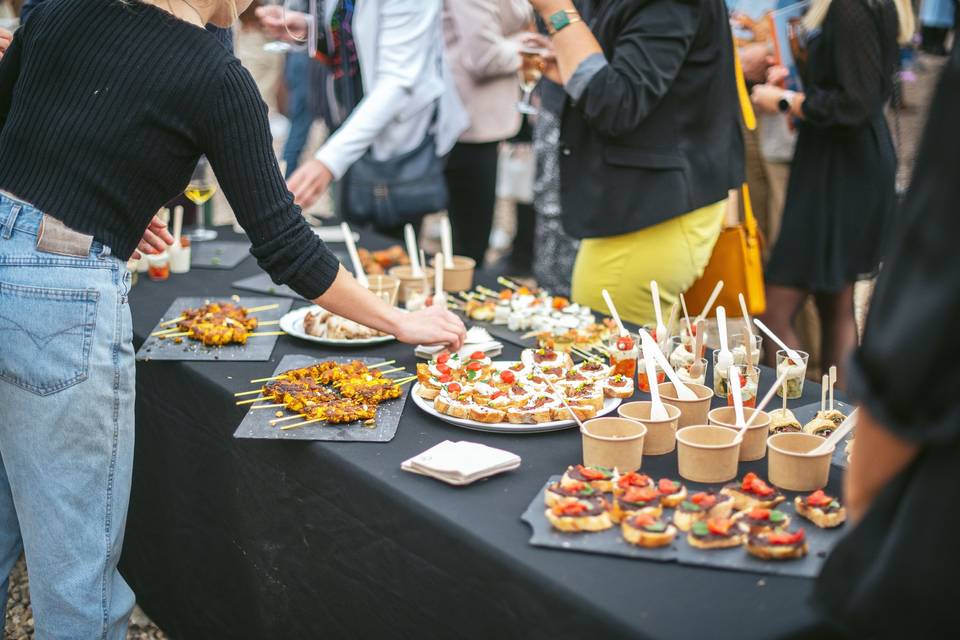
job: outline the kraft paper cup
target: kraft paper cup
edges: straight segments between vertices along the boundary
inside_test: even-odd
[[[476,265],[475,260],[469,257],[455,255],[453,258],[453,268],[444,268],[444,290],[448,292],[455,292],[468,291],[473,288],[473,282]],[[435,256],[431,261],[431,265],[435,267]]]
[[[400,281],[398,296],[398,302],[405,302],[411,292],[424,292],[424,277],[416,276],[412,276],[412,267],[409,265],[400,265],[392,267],[389,271],[388,275]],[[425,277],[430,286],[432,286],[434,275],[433,269],[427,267],[423,269],[425,273]]]
[[[678,428],[696,425],[706,425],[707,417],[713,395],[713,390],[706,386],[692,383],[685,385],[697,395],[698,399],[694,401],[680,400],[677,396],[676,390],[673,384],[668,381],[659,385],[659,392],[662,400],[680,409],[680,416],[678,420]]]
[[[771,420],[769,414],[760,410],[760,414],[748,429],[741,443],[739,460],[742,462],[759,460],[766,456],[768,431]],[[708,414],[708,420],[710,425],[720,426],[738,431],[735,419],[735,412],[733,407],[722,407],[711,410]],[[753,408],[744,407],[744,418],[747,422],[757,410]]]
[[[828,481],[833,448],[825,453],[815,456],[808,453],[825,441],[822,437],[803,433],[792,432],[772,435],[767,440],[768,450],[768,476],[771,483],[776,487],[792,491],[807,492],[825,487]]]
[[[676,434],[677,444],[679,474],[686,480],[705,483],[717,483],[730,481],[737,477],[740,443],[734,442],[736,433],[725,427],[706,425],[696,425],[680,429]]]
[[[622,418],[602,417],[586,421],[581,428],[583,456],[583,464],[589,466],[600,466],[617,469],[621,472],[635,471],[641,467],[645,436],[648,428],[642,423]]]
[[[680,414],[680,410],[675,406],[663,403],[668,415],[668,420],[652,420],[650,416],[653,402],[645,401],[622,403],[618,409],[618,415],[623,418],[641,422],[646,426],[647,432],[644,440],[643,455],[662,455],[673,451],[675,447],[677,425]]]

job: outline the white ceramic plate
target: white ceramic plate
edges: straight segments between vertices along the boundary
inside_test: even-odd
[[[392,341],[396,338],[391,335],[380,336],[363,339],[334,339],[307,334],[304,329],[304,317],[309,312],[317,312],[322,310],[320,306],[314,305],[294,310],[284,315],[280,322],[280,328],[289,335],[304,340],[320,344],[332,346],[361,346],[378,344]]]
[[[432,401],[423,398],[418,394],[419,382],[413,388],[410,395],[417,406],[427,413],[443,421],[453,425],[472,430],[496,433],[511,433],[516,434],[549,432],[567,429],[577,426],[576,420],[571,419],[535,424],[489,423],[483,423],[467,419],[456,418],[442,413],[436,410]],[[612,412],[621,404],[622,400],[618,398],[605,398],[603,408],[598,412],[596,417],[606,415]]]

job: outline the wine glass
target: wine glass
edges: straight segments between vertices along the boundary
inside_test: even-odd
[[[520,48],[521,64],[519,71],[520,86],[523,92],[521,101],[517,104],[517,108],[520,113],[531,115],[536,115],[539,111],[531,104],[532,94],[542,76],[546,65],[543,57],[546,52],[543,48],[530,44],[525,44]]]
[[[287,34],[291,40],[295,40],[295,42],[290,42],[283,40],[274,40],[263,45],[263,51],[270,53],[286,53],[292,51],[302,51],[307,49],[306,39],[302,39],[297,37],[286,28]],[[307,13],[309,22],[313,19],[313,15],[310,13],[313,8],[311,3],[306,2],[303,0],[263,0],[261,4],[279,6],[282,8],[284,25],[286,21],[287,12],[291,10],[295,10]],[[290,6],[294,4],[298,5],[295,8]]]
[[[218,235],[216,231],[206,228],[203,206],[216,193],[217,189],[209,163],[205,156],[201,157],[183,194],[197,207],[196,227],[187,235],[192,242],[200,242],[214,240]]]

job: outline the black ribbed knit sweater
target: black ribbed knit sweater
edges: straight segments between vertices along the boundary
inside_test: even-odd
[[[329,287],[338,272],[339,261],[308,228],[284,183],[273,152],[266,108],[251,75],[212,35],[151,5],[117,0],[60,0],[43,4],[20,30],[0,64],[0,188],[30,203],[78,231],[93,235],[125,260],[132,254],[153,214],[185,188],[200,156],[206,154],[223,190],[252,243],[251,253],[276,282],[288,284],[307,299],[317,297]]]

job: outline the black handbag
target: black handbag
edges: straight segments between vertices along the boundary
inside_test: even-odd
[[[383,161],[374,159],[370,150],[349,168],[345,177],[346,213],[351,222],[362,224],[370,223],[379,228],[397,228],[407,223],[417,221],[426,214],[446,209],[448,204],[448,194],[444,173],[444,159],[437,156],[435,138],[433,134],[428,133],[420,144],[411,151]]]

